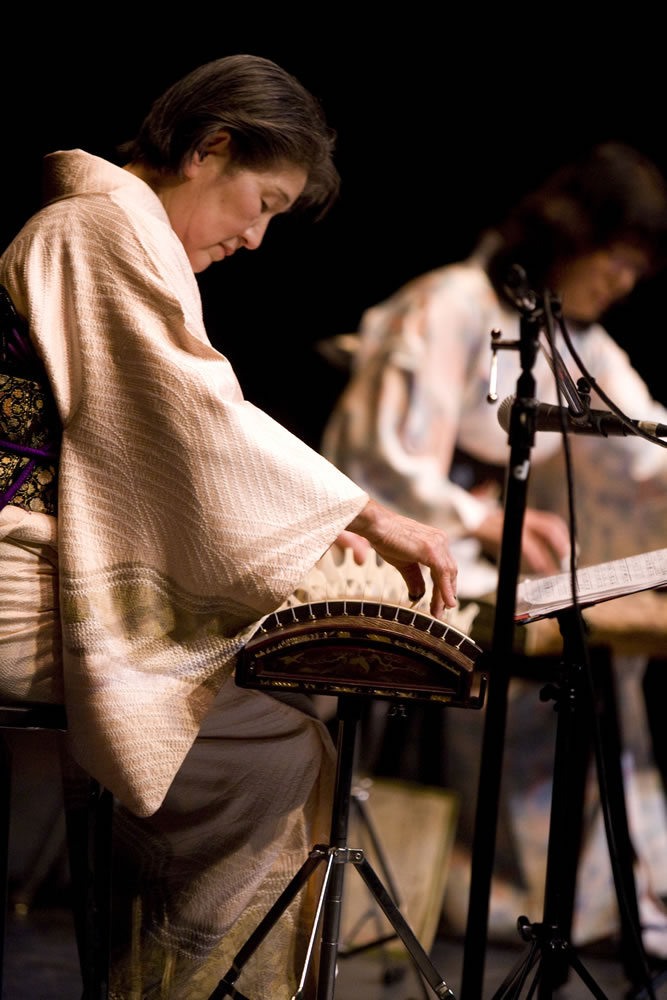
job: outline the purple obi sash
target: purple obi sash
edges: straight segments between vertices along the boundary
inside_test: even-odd
[[[60,439],[60,425],[45,370],[33,348],[25,324],[17,314],[6,290],[0,285],[0,509],[10,503],[28,510],[55,514],[57,509],[57,470]]]

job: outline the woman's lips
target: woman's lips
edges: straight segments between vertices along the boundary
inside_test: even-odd
[[[236,247],[222,244],[217,244],[212,246],[210,251],[212,260],[215,261],[220,261],[234,254]]]

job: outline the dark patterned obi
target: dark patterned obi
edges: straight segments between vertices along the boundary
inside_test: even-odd
[[[45,371],[33,348],[25,325],[16,312],[4,287],[0,286],[0,509],[10,503],[30,511],[52,514],[57,513],[57,470],[61,431],[57,413]]]

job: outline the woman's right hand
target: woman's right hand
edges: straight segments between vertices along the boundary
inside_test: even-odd
[[[433,590],[430,608],[433,617],[441,617],[446,607],[455,607],[457,567],[449,549],[447,537],[442,531],[389,511],[373,500],[369,500],[366,506],[348,526],[347,530],[365,538],[382,558],[399,570],[407,585],[411,599],[416,600],[423,596],[425,588],[421,565],[429,568],[433,582]]]

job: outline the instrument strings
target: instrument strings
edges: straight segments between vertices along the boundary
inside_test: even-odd
[[[414,612],[413,622],[417,620],[417,615],[430,618],[430,602],[432,590],[432,582],[429,575],[425,573],[426,591],[418,601],[414,601],[409,597],[406,584],[398,570],[383,560],[370,548],[361,566],[355,560],[351,549],[342,550],[334,546],[328,550],[279,610],[300,605],[327,604],[327,602],[343,602],[343,615],[363,613],[363,603],[372,602],[400,607]],[[458,606],[445,612],[442,621],[468,636],[479,610],[478,604],[470,603],[464,608]],[[362,607],[348,611],[348,603],[358,605],[361,601]]]

